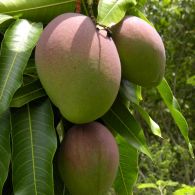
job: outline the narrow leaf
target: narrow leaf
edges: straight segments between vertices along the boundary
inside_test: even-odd
[[[46,96],[46,94],[39,80],[37,80],[33,82],[23,86],[14,94],[12,101],[10,105],[12,107],[21,107],[26,104],[32,101],[33,100],[37,99],[41,97]]]
[[[116,193],[119,194],[127,195],[132,194],[134,185],[136,182],[138,175],[138,154],[137,150],[132,147],[125,139],[118,135],[117,138],[116,138],[119,149],[120,157],[120,162],[118,170],[118,172],[114,185]]]
[[[9,20],[13,19],[13,17],[9,15],[3,14],[0,13],[0,25],[6,21]]]
[[[57,145],[57,141],[53,121],[53,114],[51,105],[49,100],[40,100],[28,104],[18,109],[12,109],[11,121],[12,123],[12,161],[13,183],[14,194],[26,195],[28,194],[39,195],[37,194],[48,195],[54,195],[53,172],[53,166],[52,162]]]
[[[39,80],[39,79],[36,68],[35,64],[35,60],[33,59],[29,59],[28,64],[27,64],[25,69],[23,73],[23,85],[26,85],[34,82],[38,80]]]
[[[35,59],[30,59],[24,71],[24,75],[34,77],[36,79],[38,79],[38,76],[35,64]]]
[[[188,147],[192,157],[194,158],[193,149],[188,136],[189,128],[187,123],[184,117],[180,111],[179,112],[180,108],[179,105],[176,99],[173,95],[171,89],[168,84],[166,80],[164,78],[163,80],[157,88],[157,89],[161,96],[164,102],[168,108],[174,120],[181,132],[181,133],[183,136],[188,145]]]
[[[150,128],[153,134],[158,136],[161,137],[161,131],[159,125],[149,116],[148,112],[144,110],[145,109],[141,107],[140,104],[139,104],[142,99],[141,91],[141,87],[132,83],[127,80],[122,80],[120,88],[120,95],[129,101],[132,102],[133,107],[138,111],[142,118],[143,118]]]
[[[195,187],[191,186],[193,187],[189,186],[182,186],[184,187],[180,188],[174,192],[173,191],[173,195],[194,195],[195,193]]]
[[[150,128],[153,134],[162,138],[161,131],[159,125],[149,116],[148,112],[143,109],[139,104],[135,104],[133,105],[135,109],[139,112],[141,116],[145,121]]]
[[[152,183],[140,183],[142,184],[138,184],[137,187],[139,189],[151,188],[159,190],[158,189],[158,188],[156,184]]]
[[[66,12],[74,12],[76,0],[35,0],[31,1],[27,0],[0,0],[0,13],[2,13],[10,15],[17,17],[28,19],[32,21],[38,22],[42,22],[46,23],[48,22],[56,16]]]
[[[42,25],[39,23],[31,23],[26,20],[17,20],[6,32],[1,46],[0,63],[0,113],[4,112],[8,108],[12,98],[17,89],[21,86],[22,82],[22,78],[23,72],[33,49],[35,45],[39,38],[40,34],[42,30]]]
[[[2,194],[2,189],[5,181],[8,175],[10,160],[11,155],[10,142],[10,129],[11,131],[10,122],[10,115],[9,111],[7,111],[2,114],[0,114],[0,194]]]
[[[3,33],[4,33],[9,26],[14,20],[15,19],[11,16],[5,14],[1,14],[0,12],[0,32]]]
[[[151,21],[148,20],[144,13],[139,10],[138,8],[134,7],[132,9],[131,7],[128,11],[128,14],[131,15],[136,16],[140,18],[145,21],[153,27],[154,27],[154,26]]]
[[[165,181],[163,180],[159,180],[155,183],[159,186],[173,186],[173,187],[178,185],[180,183],[176,182],[169,180]]]
[[[128,143],[138,150],[139,150],[147,155],[152,159],[151,154],[147,146],[144,134],[142,129],[139,124],[134,118],[132,114],[130,112],[120,101],[121,100],[117,100],[112,107],[102,118],[106,125],[113,130],[117,132],[122,136],[127,139]]]
[[[116,24],[121,20],[122,20],[125,15],[126,11],[128,10],[130,6],[132,6],[136,5],[136,0],[120,0],[118,1],[114,0],[100,0],[98,6],[98,10],[97,23],[104,26],[110,27]]]
[[[125,80],[123,79],[121,83],[120,90],[120,94],[130,101],[134,103],[139,104],[140,101],[142,100],[141,87],[132,83],[127,80]]]

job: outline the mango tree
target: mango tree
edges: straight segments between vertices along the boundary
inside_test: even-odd
[[[141,92],[142,88],[157,90],[184,138],[193,158],[193,150],[188,135],[188,125],[182,113],[177,100],[174,96],[164,76],[165,66],[165,49],[162,40],[152,24],[140,10],[144,1],[132,0],[123,0],[119,1],[109,0],[92,1],[76,0],[36,0],[32,1],[10,0],[0,0],[0,33],[1,41],[0,64],[0,181],[0,191],[4,194],[36,195],[41,194],[50,195],[73,194],[113,194],[126,195],[131,194],[138,175],[138,159],[139,153],[143,153],[152,159],[153,155],[148,148],[146,139],[141,124],[136,116],[137,112],[141,119],[145,121],[149,129],[155,136],[162,137],[160,127],[142,106],[144,99]],[[130,37],[123,37],[123,24],[128,18],[132,19],[132,24],[125,33]],[[58,23],[51,27],[51,22],[63,16]],[[82,17],[82,21],[76,19]],[[72,17],[66,18],[67,14]],[[74,20],[73,24],[69,19]]]

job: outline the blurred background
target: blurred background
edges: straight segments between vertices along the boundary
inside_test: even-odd
[[[140,6],[142,10],[153,24],[163,39],[165,45],[167,58],[165,79],[166,78],[175,96],[178,100],[181,106],[182,112],[186,118],[190,128],[189,136],[192,142],[194,149],[195,147],[195,0],[151,0],[147,2],[144,0],[140,0]],[[142,104],[154,119],[160,125],[162,133],[164,139],[160,139],[147,131],[144,132],[149,142],[150,148],[154,156],[154,163],[147,157],[141,153],[139,163],[140,168],[138,182],[133,193],[137,195],[166,194],[176,194],[180,195],[188,193],[188,195],[195,194],[195,160],[191,158],[186,144],[178,129],[168,111],[161,100],[160,96],[156,90],[151,90],[143,89],[143,95],[144,101]],[[146,131],[147,126],[143,122],[143,126]],[[145,3],[144,8],[141,5]]]

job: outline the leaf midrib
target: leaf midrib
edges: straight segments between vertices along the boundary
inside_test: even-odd
[[[111,9],[110,9],[102,20],[101,23],[103,23],[112,11],[112,10],[116,9],[114,8],[120,4],[117,2],[116,1],[116,5],[115,3]]]
[[[32,161],[33,174],[33,178],[34,182],[35,194],[37,195],[37,190],[36,181],[35,166],[35,162],[34,151],[33,140],[32,131],[31,116],[29,105],[30,104],[27,104],[27,108],[28,112],[27,110],[28,114],[29,125],[30,137],[31,145],[32,151],[31,149]]]
[[[30,95],[31,95],[40,91],[44,89],[43,88],[39,88],[39,89],[34,90],[23,95],[13,98],[13,101],[19,101],[19,100],[29,96]]]
[[[14,65],[16,60],[16,58],[19,52],[16,52],[12,63],[7,75],[7,76],[3,85],[0,95],[0,102],[1,102],[4,91],[7,84],[9,78]]]
[[[16,13],[26,11],[38,10],[42,9],[56,6],[65,4],[73,2],[75,2],[75,0],[69,0],[69,1],[57,3],[50,4],[46,5],[40,6],[29,8],[17,10],[5,12],[1,12],[5,14],[9,14]]]
[[[119,168],[122,179],[122,182],[124,186],[126,194],[128,195],[127,187],[125,181],[123,173],[121,166],[120,164],[119,167]]]
[[[125,123],[124,124],[120,117],[118,117],[118,116],[111,108],[110,110],[120,121],[126,128],[127,130],[128,128],[128,131],[136,140],[139,144],[144,145],[144,143],[140,142],[138,138],[137,140],[137,138],[131,131]],[[145,149],[145,146],[144,147]]]

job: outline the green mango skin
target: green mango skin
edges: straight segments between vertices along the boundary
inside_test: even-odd
[[[113,39],[115,43],[118,50],[121,62],[122,70],[122,77],[138,85],[145,87],[153,87],[158,85],[161,81],[164,75],[166,59],[165,54],[165,49],[161,38],[157,31],[149,24],[143,20],[137,17],[133,16],[126,16],[122,21],[112,28],[113,34]]]
[[[58,155],[58,163],[59,171],[64,182],[66,186],[72,195],[105,195],[106,193],[112,185],[116,176],[117,171],[119,163],[119,153],[117,145],[113,136],[107,128],[98,122],[94,122],[87,124],[74,126],[70,129],[68,131],[60,147]]]
[[[71,122],[78,124],[84,124],[95,120],[105,114],[111,107],[117,95],[119,89],[121,77],[121,70],[120,59],[115,45],[112,39],[107,36],[106,31],[102,30],[98,31],[90,18],[81,14],[71,13],[67,13],[59,16],[49,23],[44,30],[37,44],[35,52],[35,60],[38,74],[41,82],[46,92],[52,101],[59,109],[64,117]]]

